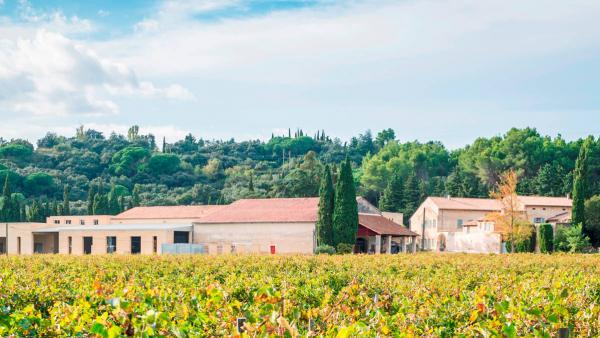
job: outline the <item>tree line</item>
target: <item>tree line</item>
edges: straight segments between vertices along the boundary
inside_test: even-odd
[[[524,195],[563,196],[572,194],[576,173],[575,164],[585,141],[587,145],[584,204],[600,193],[600,140],[595,137],[568,141],[559,136],[543,136],[534,128],[512,129],[501,135],[477,138],[474,142],[458,149],[448,149],[440,142],[400,141],[390,127],[375,134],[367,131],[345,142],[320,130],[311,134],[299,128],[263,141],[209,140],[190,135],[170,144],[163,139],[160,147],[152,134],[143,135],[135,125],[124,135],[114,134],[107,135],[92,129],[78,128],[72,137],[49,133],[34,144],[23,139],[0,140],[0,182],[7,183],[12,197],[6,204],[19,204],[20,209],[48,209],[52,213],[65,213],[57,207],[64,203],[64,191],[68,186],[69,214],[87,214],[93,212],[113,213],[136,205],[226,204],[241,198],[270,197],[297,197],[318,196],[324,166],[339,167],[349,159],[357,193],[385,211],[403,212],[408,218],[426,196],[489,197],[489,192],[495,189],[502,173],[513,168],[519,176],[517,192]]]

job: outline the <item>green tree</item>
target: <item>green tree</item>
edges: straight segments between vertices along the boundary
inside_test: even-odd
[[[334,246],[333,231],[334,233],[333,224],[333,219],[335,199],[335,195],[331,171],[328,165],[325,165],[321,179],[319,191],[319,198],[318,217],[316,227],[317,225],[317,242],[319,246],[324,245]]]
[[[554,236],[552,225],[547,223],[539,225],[538,234],[538,240],[539,248],[541,253],[550,253],[554,251],[553,245],[554,241],[553,234]]]
[[[111,186],[111,189],[108,195],[108,214],[113,215],[120,213],[121,209],[119,203],[119,197],[116,190],[114,182]]]
[[[408,177],[405,183],[404,192],[403,208],[404,218],[405,224],[406,224],[411,215],[416,211],[421,202],[422,195],[420,183],[417,177],[412,172]]]
[[[543,196],[564,196],[564,181],[565,173],[563,168],[560,164],[556,163],[546,164],[540,168],[537,175],[534,180],[533,185],[534,183],[536,194]]]
[[[170,175],[178,171],[180,167],[181,160],[178,156],[174,154],[170,154],[160,153],[161,154],[156,154],[151,157],[146,166],[145,169],[149,174],[154,175]]]
[[[137,207],[141,205],[140,191],[140,187],[137,183],[134,187],[131,200],[131,206],[133,207]]]
[[[358,208],[356,198],[356,193],[350,160],[347,158],[340,171],[340,176],[336,185],[333,221],[333,227],[334,231],[333,236],[334,243],[336,248],[340,243],[355,244],[358,227]]]
[[[70,202],[69,196],[70,192],[70,188],[69,185],[65,185],[63,191],[63,198],[62,211],[62,215],[71,215]]]
[[[94,215],[94,205],[95,197],[97,193],[94,184],[90,183],[89,185],[87,198],[87,211],[88,215]]]
[[[94,199],[94,214],[97,215],[109,215],[110,213],[110,208],[108,198],[106,194],[97,193]]]
[[[574,179],[572,195],[572,224],[581,224],[584,232],[586,234],[585,217],[585,200],[586,194],[587,172],[587,161],[588,139],[583,144],[580,149],[579,155],[576,161],[574,176]]]
[[[53,177],[45,173],[38,172],[29,175],[25,177],[24,182],[24,187],[26,192],[32,197],[42,195],[49,195],[55,192],[55,187]]]
[[[593,246],[597,247],[600,246],[600,195],[593,196],[585,202],[585,217],[587,233]]]
[[[399,212],[403,210],[404,196],[404,183],[400,175],[394,174],[385,189],[379,203],[379,208],[383,211],[395,212]]]

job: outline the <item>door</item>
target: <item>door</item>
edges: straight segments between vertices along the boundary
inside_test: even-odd
[[[141,237],[139,236],[132,236],[131,239],[131,254],[137,254],[141,253]]]
[[[92,249],[93,239],[92,237],[83,237],[84,253],[85,254],[91,254]]]

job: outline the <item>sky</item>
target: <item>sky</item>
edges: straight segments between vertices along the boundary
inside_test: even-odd
[[[70,136],[80,124],[103,132],[125,133],[130,125],[139,125],[141,131],[173,142],[189,133],[207,139],[268,139],[272,133],[285,134],[288,128],[301,128],[309,135],[320,129],[344,140],[370,129],[373,133],[393,127],[399,140],[441,141],[450,148],[461,147],[479,137],[499,136],[512,127],[535,127],[543,134],[571,139],[600,134],[600,1],[594,0],[400,0],[396,1],[324,0],[201,0],[63,1],[53,0],[0,0],[0,138],[26,138],[33,142],[50,131]]]

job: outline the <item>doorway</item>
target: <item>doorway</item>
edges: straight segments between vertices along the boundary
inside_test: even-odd
[[[131,254],[140,254],[141,252],[141,237],[139,236],[132,236],[131,239]]]
[[[91,254],[93,242],[93,237],[89,237],[85,236],[87,237],[83,237],[83,242],[84,250],[83,248],[84,254]]]

